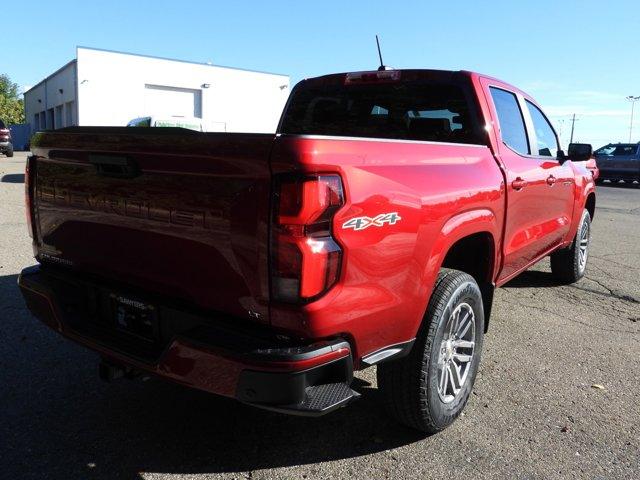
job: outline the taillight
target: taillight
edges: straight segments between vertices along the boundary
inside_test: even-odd
[[[335,284],[339,278],[342,250],[332,237],[332,220],[335,213],[344,203],[342,183],[339,175],[312,175],[310,176],[287,176],[277,177],[275,184],[275,200],[272,216],[271,251],[272,292],[274,299],[289,302],[306,302],[319,297]]]
[[[25,189],[25,203],[26,219],[29,236],[33,239],[32,211],[31,212],[32,207],[30,191],[31,191],[31,174],[36,173],[34,172],[35,164],[35,158],[31,156],[27,158],[24,181]]]

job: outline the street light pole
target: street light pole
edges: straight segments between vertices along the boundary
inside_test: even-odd
[[[570,143],[573,143],[574,129],[576,119],[575,118],[575,114],[574,112],[572,119],[572,123],[570,139]]]
[[[636,101],[640,100],[640,96],[633,96],[631,95],[626,97],[627,100],[631,102],[631,114],[630,118],[629,137],[629,143],[631,143],[632,139],[633,120],[634,112],[634,105]]]

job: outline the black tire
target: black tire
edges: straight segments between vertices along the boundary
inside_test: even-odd
[[[402,424],[429,434],[438,432],[450,425],[460,414],[466,405],[474,383],[481,355],[484,330],[484,318],[482,296],[476,281],[469,275],[460,271],[448,269],[442,269],[438,277],[424,318],[414,345],[409,355],[400,359],[380,364],[377,369],[378,386],[382,394],[386,408],[390,415]],[[474,315],[468,323],[473,324],[475,345],[460,390],[448,402],[442,399],[439,389],[439,383],[444,373],[440,366],[447,355],[441,348],[449,334],[445,329],[454,312],[461,306],[470,307]]]
[[[603,178],[599,178],[595,180],[596,185],[602,185],[604,183],[605,179]]]
[[[583,212],[575,237],[570,247],[552,253],[550,257],[551,261],[551,269],[554,276],[560,281],[567,284],[574,283],[581,279],[585,275],[588,257],[589,247],[591,235],[591,218],[589,212],[585,209]],[[585,246],[585,237],[586,239],[586,250],[584,250],[584,260],[581,262],[581,246]]]
[[[11,146],[7,149],[6,154],[6,156],[9,157],[13,157],[14,155],[14,151],[12,146]]]

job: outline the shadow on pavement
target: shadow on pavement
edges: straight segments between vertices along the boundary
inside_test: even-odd
[[[534,270],[527,270],[522,273],[504,285],[507,288],[525,288],[548,287],[555,287],[565,285],[556,279],[552,273]]]
[[[24,183],[25,178],[24,174],[9,174],[2,176],[2,177],[0,181],[4,183]]]
[[[159,472],[184,474],[238,472],[249,470],[300,465],[359,456],[394,448],[424,439],[423,435],[400,426],[387,417],[383,411],[377,390],[362,381],[355,381],[355,388],[362,393],[362,398],[351,406],[321,418],[291,417],[259,410],[236,402],[155,379],[146,382],[124,380],[110,384],[101,383],[97,376],[97,355],[67,341],[35,320],[25,308],[16,284],[17,275],[0,277],[0,313],[2,317],[4,342],[0,342],[0,410],[2,416],[0,435],[3,445],[0,466],[6,478],[112,478],[139,479],[141,472]]]

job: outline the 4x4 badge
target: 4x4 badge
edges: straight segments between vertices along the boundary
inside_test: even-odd
[[[391,213],[382,213],[373,218],[365,216],[352,218],[342,225],[342,229],[347,229],[352,228],[356,231],[363,230],[371,226],[381,227],[385,224],[393,225],[402,219],[401,218],[396,211]]]

